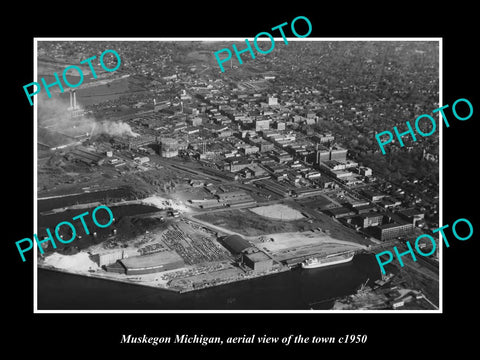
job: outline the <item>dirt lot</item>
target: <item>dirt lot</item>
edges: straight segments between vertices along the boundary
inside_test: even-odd
[[[250,211],[262,216],[265,217],[284,221],[297,220],[305,218],[300,212],[285,205],[281,204],[275,204],[273,205],[264,206],[260,207],[250,208]]]
[[[361,244],[368,245],[370,242],[357,233],[352,229],[347,228],[323,214],[317,214],[316,218],[305,218],[298,220],[286,221],[274,220],[260,216],[247,209],[239,209],[235,210],[228,210],[209,214],[195,215],[198,219],[212,224],[222,228],[236,232],[244,236],[255,237],[263,235],[282,233],[293,233],[314,230],[319,228],[334,239],[344,240]]]

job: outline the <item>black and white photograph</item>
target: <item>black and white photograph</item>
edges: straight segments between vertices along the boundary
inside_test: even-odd
[[[238,3],[200,4],[36,4],[15,13],[16,25],[4,24],[4,137],[3,178],[5,200],[3,272],[8,350],[26,351],[26,343],[39,358],[165,356],[212,358],[230,356],[329,357],[408,356],[414,358],[474,350],[476,333],[465,327],[476,318],[476,282],[479,226],[477,206],[476,145],[478,114],[475,11],[462,4],[424,8],[418,4],[279,4],[250,5]]]
[[[428,237],[439,225],[439,130],[436,119],[414,122],[415,118],[439,108],[440,39],[369,40],[287,39],[277,38],[229,43],[223,40],[60,40],[37,39],[37,89],[37,216],[39,247],[36,251],[38,310],[339,310],[439,310],[439,231]],[[404,119],[411,119],[413,131],[393,138],[395,125],[401,133],[408,129]],[[218,62],[212,54],[220,49],[231,57]],[[468,113],[468,105],[458,104],[459,114]],[[416,250],[402,256],[409,241]]]

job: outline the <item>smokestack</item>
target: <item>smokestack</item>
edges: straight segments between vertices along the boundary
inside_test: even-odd
[[[73,90],[73,109],[75,110],[77,108],[76,101],[76,92],[77,91]]]
[[[70,91],[70,109],[73,109],[73,102],[72,91]]]

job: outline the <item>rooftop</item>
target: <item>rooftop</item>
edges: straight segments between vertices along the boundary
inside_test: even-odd
[[[136,256],[122,259],[121,262],[126,268],[146,268],[159,267],[159,266],[178,261],[184,261],[176,252],[172,251],[164,251],[142,256]]]
[[[255,262],[270,260],[270,257],[265,254],[264,252],[260,251],[252,253],[246,254],[245,254],[249,259]]]

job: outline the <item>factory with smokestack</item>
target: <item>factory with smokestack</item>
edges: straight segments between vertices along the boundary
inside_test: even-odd
[[[116,136],[128,135],[132,137],[139,135],[132,132],[130,127],[127,123],[106,120],[104,121],[98,121],[88,115],[78,103],[77,94],[76,90],[69,90],[69,103],[55,99],[48,99],[39,103],[38,144],[40,150],[55,150],[62,149],[73,146],[81,145],[83,141],[90,139],[93,135],[105,133]],[[125,147],[134,148],[156,142],[156,136],[148,136],[144,137],[139,137],[134,141],[127,138]]]
[[[66,108],[66,104],[52,99],[42,102],[39,108],[38,145],[40,150],[57,150],[72,146],[80,145],[82,142],[90,137],[95,124],[90,121],[85,121],[84,115],[85,111],[78,106],[77,101],[76,90],[69,91],[70,102],[70,106]],[[48,112],[49,116],[42,116],[43,106]]]
[[[76,95],[76,90],[71,90],[69,91],[70,95],[70,107],[67,109],[69,113],[70,117],[74,118],[83,116],[84,115],[84,111],[77,106]]]

